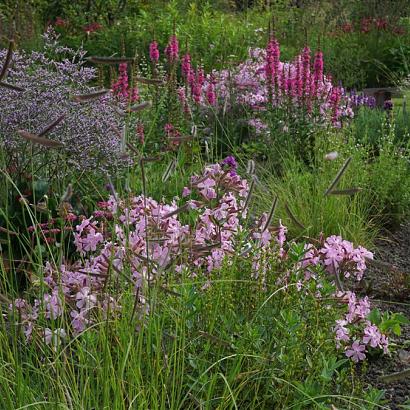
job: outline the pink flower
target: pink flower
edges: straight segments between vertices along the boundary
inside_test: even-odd
[[[310,48],[306,46],[303,50],[302,53],[302,73],[303,93],[306,98],[310,95],[310,81],[311,83],[310,74],[310,60],[311,58],[310,54],[311,52]]]
[[[88,24],[83,27],[83,31],[87,33],[88,36],[89,34],[99,30],[102,29],[102,25],[96,22],[95,22]]]
[[[53,348],[55,348],[60,345],[61,341],[62,338],[63,340],[66,336],[66,333],[64,329],[60,328],[53,331],[49,328],[45,328],[44,331],[44,339],[46,344],[48,345],[52,344]]]
[[[332,122],[333,124],[337,124],[340,116],[340,110],[339,105],[341,98],[341,92],[340,88],[336,86],[337,87],[333,87],[330,98],[330,102],[332,110]]]
[[[62,17],[57,17],[54,24],[57,27],[66,27],[68,25],[67,21],[61,18]]]
[[[95,251],[99,243],[103,242],[104,239],[102,234],[99,232],[94,231],[96,230],[92,230],[88,233],[86,237],[82,239],[82,243],[83,247],[82,246],[83,251],[88,252]]]
[[[79,312],[75,310],[71,311],[70,315],[72,318],[71,324],[73,328],[76,333],[80,333],[85,330],[86,326],[89,322],[89,320],[85,318],[84,313],[85,312]]]
[[[360,360],[364,360],[366,356],[365,357],[366,346],[364,345],[360,345],[359,341],[356,341],[352,343],[351,349],[346,350],[345,354],[355,362],[359,362]]]
[[[130,100],[132,103],[136,102],[140,99],[139,94],[139,92],[138,87],[134,87],[131,92],[131,95]]]
[[[170,63],[174,63],[178,58],[179,50],[179,45],[178,40],[175,34],[173,34],[170,38],[167,46],[165,50],[165,54],[166,54]]]
[[[216,184],[215,180],[211,179],[212,178],[208,178],[203,181],[196,186],[201,189],[200,192],[206,199],[210,200],[216,198],[216,192],[213,188]]]
[[[279,73],[280,50],[278,41],[274,38],[272,36],[266,48],[265,73],[266,79],[272,84],[277,83],[277,80]]]
[[[372,19],[370,18],[363,18],[361,21],[361,32],[366,34],[370,32],[371,28],[370,26],[372,21]]]
[[[56,294],[50,295],[45,293],[44,298],[44,304],[46,311],[46,317],[49,319],[55,319],[63,314],[63,309],[61,301],[58,295]]]
[[[383,353],[386,354],[388,353],[388,349],[389,343],[388,337],[384,335],[381,335],[379,346],[383,348]]]
[[[377,326],[373,325],[369,322],[367,326],[364,330],[363,343],[366,344],[370,344],[371,347],[375,348],[380,345],[382,336]]]
[[[158,44],[155,40],[151,42],[149,48],[149,52],[150,58],[153,63],[158,63],[160,54],[158,48]]]
[[[212,76],[211,77],[208,84],[206,92],[206,96],[207,100],[210,105],[215,105],[216,103],[216,95],[215,91],[214,80]]]
[[[191,72],[192,68],[191,67],[191,58],[189,53],[186,53],[183,57],[182,59],[181,68],[182,73],[184,77],[188,78],[188,76]]]
[[[323,54],[321,51],[317,51],[319,52],[316,52],[314,61],[313,86],[312,94],[317,96],[319,89],[319,87],[323,79]]]
[[[345,326],[349,323],[345,320],[338,320],[336,321],[337,325],[335,328],[336,336],[337,347],[340,347],[340,341],[348,342],[350,340],[349,333],[349,329]]]
[[[112,91],[114,95],[120,98],[128,98],[129,94],[129,85],[128,81],[127,64],[122,62],[119,66],[119,75],[118,79],[112,86]]]
[[[89,287],[83,287],[76,295],[76,305],[80,310],[84,309],[87,310],[95,306],[97,302],[97,299],[95,295],[91,293],[91,291]]]
[[[342,24],[341,28],[344,33],[349,33],[353,32],[353,25],[351,23],[347,22],[347,23]]]
[[[182,197],[186,197],[190,195],[191,194],[191,190],[187,187],[184,187],[182,193]]]

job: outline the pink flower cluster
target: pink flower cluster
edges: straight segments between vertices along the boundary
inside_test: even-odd
[[[175,198],[169,205],[141,195],[118,199],[113,193],[107,201],[98,203],[99,208],[90,218],[80,217],[73,236],[79,257],[73,261],[65,261],[58,267],[53,263],[47,263],[42,276],[45,292],[30,303],[28,299],[17,299],[10,305],[10,317],[21,325],[27,341],[40,338],[54,349],[70,335],[77,335],[105,318],[112,318],[121,313],[121,296],[126,288],[134,293],[136,317],[140,322],[149,310],[149,302],[146,298],[148,287],[158,280],[165,281],[169,274],[178,276],[184,274],[194,278],[201,274],[205,279],[204,289],[212,285],[210,280],[224,265],[228,266],[238,257],[248,258],[252,266],[250,275],[261,284],[262,291],[273,280],[288,282],[291,272],[304,274],[304,278],[296,283],[299,291],[314,278],[318,297],[322,296],[319,290],[329,277],[321,272],[341,273],[346,277],[352,275],[360,280],[366,267],[364,259],[372,257],[371,253],[361,247],[356,248],[349,242],[335,236],[324,239],[319,247],[306,243],[303,259],[294,263],[290,257],[286,239],[287,228],[280,222],[276,227],[271,222],[271,215],[265,214],[250,224],[247,216],[250,188],[247,181],[237,173],[237,161],[230,155],[218,164],[206,166],[201,175],[193,175],[181,194],[184,199]],[[335,295],[348,303],[348,312],[335,328],[337,346],[346,345],[346,355],[356,361],[364,358],[365,350],[369,348],[387,348],[388,340],[367,318],[371,309],[367,298],[358,300],[352,292]],[[195,222],[187,225],[180,216],[187,212],[195,212]]]
[[[317,266],[321,266],[326,273],[330,274],[334,279],[335,275],[341,280],[340,276],[346,278],[354,277],[358,282],[362,279],[366,268],[366,259],[373,259],[373,254],[362,246],[355,247],[351,242],[344,240],[339,236],[334,235],[322,240],[319,247],[312,244],[306,244],[304,248],[305,251],[303,259],[300,264],[301,269],[304,274],[304,280],[306,281],[316,277],[311,268]]]
[[[367,34],[374,30],[377,31],[388,31],[396,35],[402,35],[406,34],[406,29],[403,27],[392,22],[389,22],[386,18],[381,18],[363,17],[360,21],[356,26],[356,31],[363,34]],[[351,22],[344,22],[339,28],[343,33],[347,34],[355,32],[355,25]]]
[[[84,26],[83,27],[83,31],[88,35],[94,32],[101,30],[103,27],[100,23],[94,22],[88,24]]]
[[[158,43],[156,41],[152,41],[150,44],[149,49],[149,53],[151,61],[155,64],[156,63],[158,63],[160,55],[158,47]]]
[[[357,362],[365,359],[368,348],[378,349],[382,349],[385,354],[388,353],[388,338],[380,330],[376,325],[371,323],[367,318],[370,312],[370,303],[367,297],[359,300],[353,292],[340,292],[337,296],[343,300],[347,300],[348,308],[348,312],[343,319],[336,321],[335,331],[336,345],[339,348],[344,347],[346,356]]]
[[[165,53],[168,59],[168,60],[171,64],[177,61],[179,54],[179,43],[176,35],[174,33],[170,38],[168,44],[165,49]]]
[[[373,259],[373,253],[361,246],[355,248],[351,242],[344,240],[339,236],[332,235],[326,239],[320,253],[322,255],[324,266],[327,272],[334,274],[341,272],[343,273],[345,278],[349,278],[352,274],[359,282],[361,280],[366,269],[366,259]]]
[[[44,282],[48,290],[41,298],[36,298],[32,304],[24,300],[17,299],[10,308],[12,312],[17,311],[27,339],[31,340],[34,332],[49,342],[58,337],[46,329],[54,329],[49,324],[64,316],[70,320],[72,329],[64,329],[67,334],[79,334],[108,313],[115,314],[120,310],[118,289],[110,288],[110,283],[122,281],[133,286],[140,311],[145,312],[147,308],[144,297],[144,288],[167,269],[173,267],[175,272],[187,271],[192,275],[202,272],[207,275],[221,267],[225,257],[233,253],[236,235],[243,229],[240,220],[246,213],[244,205],[248,192],[248,183],[232,170],[232,159],[225,163],[212,165],[205,168],[202,176],[191,176],[189,193],[197,196],[198,200],[191,199],[179,208],[175,202],[168,205],[140,195],[117,201],[112,195],[108,201],[99,204],[102,209],[89,218],[85,218],[76,227],[74,242],[81,257],[73,263],[64,263],[58,268],[48,262],[44,270]],[[179,213],[188,211],[194,208],[198,215],[195,226],[184,225],[178,218]],[[115,219],[111,230],[106,227],[111,217]],[[59,330],[58,335],[62,336],[63,332]]]
[[[240,106],[252,111],[256,119],[263,120],[263,114],[271,107],[291,109],[297,115],[297,110],[304,109],[313,120],[329,122],[336,126],[340,126],[343,118],[353,118],[356,106],[351,103],[350,97],[346,95],[343,88],[333,84],[330,76],[324,75],[323,52],[316,51],[312,65],[310,48],[305,47],[300,55],[295,58],[293,62],[280,62],[280,56],[279,43],[274,39],[270,39],[266,50],[256,48],[249,51],[249,59],[239,65],[233,70],[227,70],[215,71],[206,77],[203,87],[205,93],[211,78],[218,98],[214,104],[224,110]],[[205,106],[206,99],[200,100]]]
[[[129,101],[133,103],[139,100],[139,92],[137,87],[135,86],[131,89],[129,85],[129,79],[127,69],[127,64],[122,62],[119,66],[119,74],[118,78],[116,82],[112,84],[112,91],[115,96],[121,101]]]

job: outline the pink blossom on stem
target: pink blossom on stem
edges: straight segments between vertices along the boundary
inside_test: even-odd
[[[112,90],[113,94],[121,98],[123,98],[127,99],[129,95],[129,86],[128,81],[127,64],[122,62],[119,66],[119,75],[118,79],[112,86]]]
[[[321,51],[317,51],[315,55],[314,64],[313,85],[314,89],[313,87],[312,94],[316,96],[317,96],[319,90],[319,86],[321,83],[323,79],[323,54]]]
[[[303,50],[302,55],[302,72],[303,94],[304,98],[308,98],[310,94],[310,85],[311,81],[310,74],[311,76],[310,69],[310,61],[311,57],[310,55],[311,51],[309,47],[306,46]]]
[[[151,42],[149,48],[149,52],[150,58],[153,63],[158,63],[160,54],[159,52],[158,45],[158,44],[155,40]]]
[[[364,330],[363,343],[367,345],[368,343],[371,347],[375,348],[379,346],[381,342],[381,338],[382,336],[377,326],[373,325],[369,322]]]
[[[215,105],[216,103],[216,96],[214,82],[214,78],[211,76],[209,80],[208,85],[206,91],[206,96],[207,100],[210,105]]]
[[[340,88],[338,86],[334,87],[333,87],[330,98],[330,102],[332,111],[332,121],[333,125],[337,126],[339,122],[340,112],[339,104],[340,102],[341,96],[341,92]]]
[[[361,345],[358,341],[354,341],[350,349],[346,350],[345,354],[355,362],[357,363],[358,362],[365,359],[366,355],[365,354],[366,349],[365,345]]]
[[[175,34],[173,34],[170,38],[167,46],[165,50],[165,54],[167,55],[168,60],[171,64],[175,62],[178,58],[179,52],[179,45],[178,40]]]
[[[190,74],[192,69],[191,64],[191,57],[189,53],[186,53],[183,57],[182,59],[181,66],[182,75],[186,78],[188,78],[189,74]]]

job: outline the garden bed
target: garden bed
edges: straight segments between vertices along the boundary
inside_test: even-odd
[[[386,239],[376,241],[378,248],[375,255],[377,259],[387,263],[385,267],[372,265],[367,272],[368,292],[372,299],[372,304],[382,310],[403,314],[410,320],[410,222],[403,224],[393,233],[386,233]],[[364,376],[368,382],[379,389],[385,390],[385,397],[392,409],[400,409],[399,405],[405,404],[410,398],[410,376],[404,377],[400,380],[389,382],[383,380],[383,376],[402,371],[410,368],[410,325],[403,325],[401,335],[393,337],[394,349],[390,356],[369,361],[368,373]]]

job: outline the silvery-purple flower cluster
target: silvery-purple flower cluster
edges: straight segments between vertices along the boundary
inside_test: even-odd
[[[84,102],[73,101],[73,96],[93,93],[97,89],[88,83],[96,78],[96,70],[84,65],[85,52],[81,49],[76,51],[66,47],[61,47],[52,31],[48,31],[45,36],[45,48],[43,52],[14,52],[7,77],[7,83],[23,88],[23,92],[1,87],[0,144],[5,153],[10,166],[22,168],[34,157],[36,162],[35,168],[39,169],[43,165],[51,165],[56,173],[69,173],[74,170],[83,170],[106,169],[120,163],[121,142],[111,127],[113,125],[119,128],[121,119],[115,109],[115,102],[110,93],[100,98]],[[64,144],[62,148],[51,150],[36,144],[32,153],[30,145],[16,133],[19,129],[37,135],[62,115],[63,119],[46,137]],[[0,65],[5,59],[7,50],[0,50]],[[64,166],[55,159],[64,157]],[[61,165],[55,168],[56,163]]]

